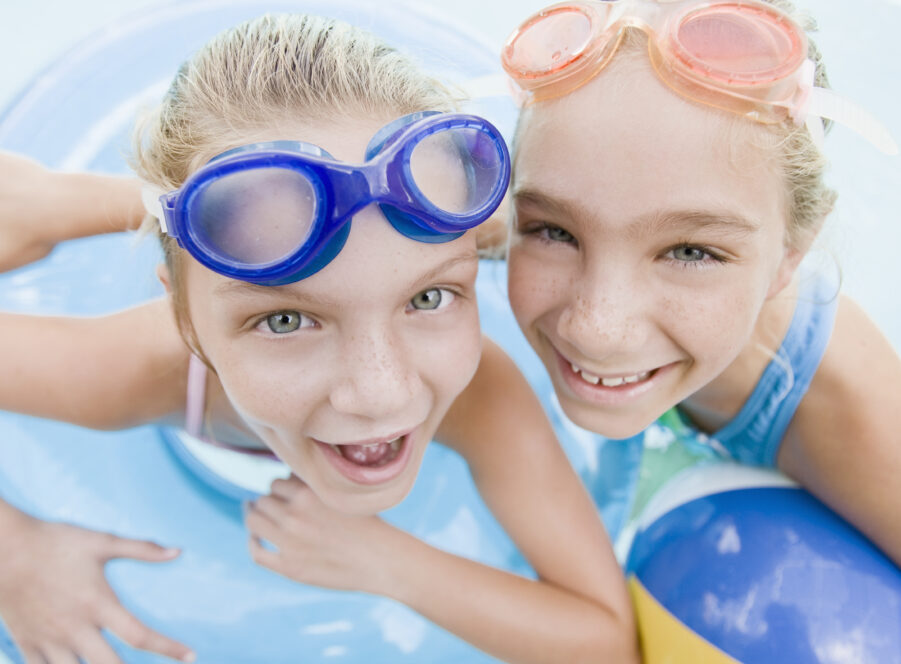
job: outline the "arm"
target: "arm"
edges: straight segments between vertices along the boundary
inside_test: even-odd
[[[0,253],[0,271],[10,270],[42,258],[58,243],[67,239],[138,228],[144,215],[140,197],[140,185],[137,179],[110,175],[76,174],[52,172],[33,160],[7,152],[0,152]]]
[[[104,564],[111,559],[125,557],[150,562],[172,561],[180,552],[145,541],[125,539],[64,524],[38,521],[0,500],[0,613],[27,664],[76,661],[78,657],[93,664],[120,664],[120,660],[102,634],[101,629],[109,629],[131,646],[152,651],[187,662],[194,661],[194,656],[188,648],[152,630],[141,623],[121,605],[104,578]]]
[[[178,333],[169,301],[163,298],[111,315],[84,318],[40,316],[0,313],[0,365],[6,377],[0,383],[0,409],[60,420],[99,429],[123,428],[160,419],[183,410],[188,360],[188,350]]]
[[[834,331],[820,366],[789,428],[778,457],[779,467],[806,487],[857,527],[900,566],[901,562],[901,531],[897,526],[898,507],[901,503],[901,484],[897,481],[901,471],[901,360],[888,341],[860,308],[848,298],[842,296],[837,313]]]
[[[260,499],[246,518],[252,535],[270,540],[280,551],[274,553],[252,540],[251,549],[256,561],[295,580],[342,589],[355,589],[392,597],[485,651],[510,662],[638,662],[636,634],[624,580],[595,509],[559,445],[536,397],[514,365],[494,344],[488,343],[474,381],[454,404],[439,435],[466,457],[481,495],[538,573],[537,582],[440,551],[376,518],[328,513],[311,491],[297,481],[276,481],[272,496]]]

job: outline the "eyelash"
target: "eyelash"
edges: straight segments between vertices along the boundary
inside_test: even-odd
[[[256,322],[253,329],[266,335],[275,337],[288,336],[303,330],[317,327],[318,323],[310,316],[302,312],[295,310],[278,310],[266,314],[260,317]],[[300,319],[297,329],[279,333],[272,329],[268,324],[272,317],[286,314],[296,314]]]
[[[443,309],[451,305],[457,297],[461,294],[452,288],[434,286],[419,292],[411,298],[407,306],[408,313],[419,312],[424,312],[429,313]],[[441,294],[441,299],[438,306],[433,309],[423,308],[418,308],[412,305],[415,298],[431,291],[437,291]],[[449,296],[447,303],[445,300],[447,296]]]
[[[519,233],[524,236],[531,236],[547,244],[570,244],[578,247],[578,242],[574,236],[564,229],[556,225],[545,222],[535,222],[537,223],[524,225],[524,227],[519,229]],[[549,235],[553,231],[559,231],[569,236],[569,239],[554,239]]]
[[[707,246],[688,243],[681,243],[671,247],[664,252],[661,256],[668,262],[675,265],[679,269],[693,270],[706,269],[720,264],[724,264],[728,262],[725,258],[720,255],[711,248]],[[670,257],[668,255],[680,249],[688,249],[703,253],[705,257],[696,261],[685,261]]]
[[[258,318],[252,328],[268,336],[278,337],[291,335],[302,330],[318,327],[318,323],[311,316],[296,310],[281,310],[268,313]],[[439,310],[451,305],[460,294],[454,290],[449,288],[433,287],[419,292],[415,297],[431,291],[438,291],[442,294],[438,306],[433,309],[417,308],[412,305],[413,297],[407,307],[408,312],[430,312]],[[300,322],[296,329],[280,333],[273,330],[269,324],[271,317],[286,314],[294,314],[300,317]]]
[[[679,269],[697,270],[712,267],[716,264],[723,264],[728,261],[708,246],[685,242],[672,246],[663,253],[663,257]],[[570,244],[578,247],[578,242],[573,235],[561,227],[545,222],[539,222],[532,225],[527,225],[519,230],[521,235],[534,237],[540,241],[549,244]],[[691,249],[705,254],[705,258],[697,261],[687,261],[674,258],[668,258],[667,255],[679,249]],[[567,235],[569,239],[554,239],[549,236],[551,231],[559,231]]]

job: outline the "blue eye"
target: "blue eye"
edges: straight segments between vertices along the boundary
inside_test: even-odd
[[[707,257],[711,256],[709,253],[698,247],[685,245],[672,249],[670,253],[674,259],[683,262],[696,262],[704,260]]]
[[[285,334],[293,332],[303,327],[308,327],[312,324],[311,320],[299,312],[287,310],[283,311],[275,312],[267,316],[264,322],[269,331],[276,334]]]
[[[575,239],[573,235],[567,231],[556,226],[549,225],[545,227],[545,233],[548,239],[554,242],[571,243],[575,242]]]
[[[421,292],[415,295],[410,301],[410,306],[416,310],[436,310],[451,303],[455,297],[453,293],[445,289],[433,288]]]

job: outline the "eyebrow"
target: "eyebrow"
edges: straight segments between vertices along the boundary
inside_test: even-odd
[[[294,282],[277,286],[268,286],[232,279],[215,286],[213,295],[230,298],[251,297],[291,297],[296,298],[297,294],[291,291],[291,287],[298,282]],[[335,306],[335,302],[328,298],[312,293],[305,292],[302,296],[305,301],[317,306],[326,307]]]
[[[455,267],[459,264],[473,261],[478,259],[478,253],[474,250],[466,250],[465,252],[453,256],[418,276],[411,282],[415,284],[426,284],[435,280],[445,272]]]
[[[511,192],[514,203],[530,205],[547,211],[556,216],[575,218],[586,212],[581,206],[573,205],[566,201],[554,198],[534,189],[524,188],[517,188]]]
[[[212,293],[217,296],[230,297],[248,297],[252,296],[265,297],[281,296],[300,297],[306,302],[323,307],[335,307],[339,305],[333,300],[318,294],[306,292],[298,294],[291,291],[291,287],[300,282],[294,282],[278,286],[266,286],[232,279],[216,285]],[[476,251],[467,250],[442,262],[413,279],[410,283],[417,284],[426,284],[434,280],[446,271],[461,263],[477,260],[478,256]]]
[[[726,234],[745,236],[760,230],[761,223],[742,215],[720,210],[676,209],[667,210],[649,217],[639,219],[631,224],[626,231],[629,238],[638,238],[656,234],[664,230],[682,230],[686,231],[709,230],[721,232]],[[579,204],[555,198],[544,193],[533,189],[524,188],[513,192],[514,201],[519,204],[530,205],[541,209],[554,216],[571,219],[590,218],[593,214],[591,210]]]
[[[709,230],[728,235],[745,236],[752,234],[760,229],[760,224],[746,217],[729,212],[694,210],[667,211],[647,219],[640,220],[628,229],[629,237],[641,237],[656,234],[664,229],[690,231]]]

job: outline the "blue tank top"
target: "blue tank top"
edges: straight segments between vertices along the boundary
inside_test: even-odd
[[[826,279],[811,276],[804,279],[790,326],[776,355],[767,366],[754,390],[738,414],[725,426],[710,436],[712,445],[722,448],[737,461],[752,465],[775,467],[777,454],[787,428],[821,361],[832,332],[838,302],[837,287]]]

